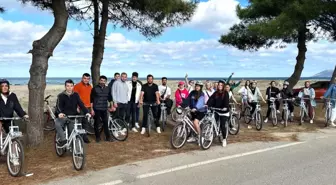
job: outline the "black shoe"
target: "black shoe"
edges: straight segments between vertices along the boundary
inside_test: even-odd
[[[64,146],[67,142],[67,140],[63,140],[58,142],[59,146]]]
[[[105,141],[108,142],[113,142],[116,141],[112,138],[106,138]]]
[[[86,134],[82,136],[84,142],[88,144],[89,142],[90,144],[90,140],[88,138]]]
[[[96,143],[98,143],[102,140],[100,138],[96,138]]]

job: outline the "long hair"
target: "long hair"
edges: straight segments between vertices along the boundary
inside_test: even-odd
[[[223,85],[223,89],[221,90],[219,90],[219,88],[216,89],[215,96],[217,99],[219,97],[224,98],[225,94],[225,83],[222,83]],[[218,87],[219,85],[220,83],[218,83]]]

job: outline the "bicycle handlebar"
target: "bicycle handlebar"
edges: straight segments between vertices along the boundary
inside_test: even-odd
[[[155,103],[143,103],[143,105],[156,106],[158,105]]]
[[[65,115],[65,117],[70,118],[68,119],[75,118],[85,118],[89,116],[83,115]]]
[[[20,120],[24,118],[18,117],[10,117],[12,118],[6,117],[0,117],[0,120]]]
[[[49,96],[45,97],[44,101],[48,101],[48,99],[53,95],[47,95]]]
[[[221,108],[209,107],[210,110],[225,111],[228,109],[226,108]]]

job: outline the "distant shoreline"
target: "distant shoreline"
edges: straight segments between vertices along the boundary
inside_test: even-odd
[[[70,79],[72,79],[75,83],[79,82],[82,78],[74,77],[50,77],[45,81],[47,81],[47,85],[59,85],[63,84],[65,80]],[[289,77],[232,77],[232,81],[245,80],[273,80],[285,80]],[[24,78],[16,77],[18,78],[12,77],[8,77],[10,78],[5,78],[9,80],[11,85],[27,85],[29,81],[28,77]],[[209,78],[203,77],[188,77],[189,80],[193,80],[198,81],[196,80],[203,81],[208,80],[213,81],[217,81],[222,79],[224,78],[214,77],[207,77]],[[330,77],[301,77],[300,80],[330,80]],[[168,80],[173,81],[184,81],[184,77],[168,77]],[[139,80],[144,81],[146,80],[146,77],[140,77]],[[156,80],[160,80],[161,78],[162,77],[158,77],[154,79]],[[111,79],[112,78],[108,78],[108,83]],[[223,79],[227,79],[229,77],[227,77]]]

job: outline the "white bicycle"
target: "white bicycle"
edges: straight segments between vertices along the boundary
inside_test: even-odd
[[[332,105],[331,101],[336,101],[336,99],[328,98],[323,98],[328,101],[325,102],[325,118],[326,122],[325,123],[325,127],[327,127],[330,122],[332,113]]]
[[[8,170],[11,176],[18,176],[22,174],[23,167],[24,161],[24,149],[22,144],[19,138],[22,137],[22,132],[19,131],[19,127],[17,126],[13,126],[13,122],[14,120],[18,120],[22,119],[19,117],[15,117],[11,118],[1,117],[0,120],[3,121],[9,121],[12,123],[9,127],[9,132],[5,138],[3,137],[4,133],[5,132],[0,132],[0,155],[6,155],[7,153],[7,164]]]
[[[60,157],[64,155],[66,151],[68,151],[72,152],[72,159],[74,167],[78,171],[83,169],[85,165],[86,155],[86,150],[84,146],[84,142],[81,136],[81,135],[86,133],[86,131],[82,128],[82,124],[77,120],[80,118],[86,118],[86,116],[84,115],[69,115],[64,119],[67,119],[65,126],[65,134],[67,142],[65,145],[61,146],[59,144],[60,139],[56,132],[55,137],[55,146],[56,154]],[[68,133],[68,124],[71,124],[73,118],[75,120],[74,125],[74,127],[70,135],[70,137]]]

